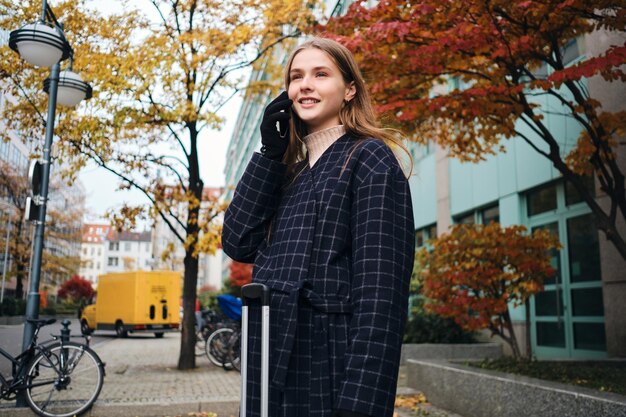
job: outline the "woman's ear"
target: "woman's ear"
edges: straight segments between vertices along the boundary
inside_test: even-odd
[[[356,94],[356,89],[354,81],[347,86],[346,91],[344,98],[344,102],[345,100],[347,102],[352,100]]]

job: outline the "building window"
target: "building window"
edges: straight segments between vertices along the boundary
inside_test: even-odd
[[[437,228],[436,224],[432,224],[434,225],[427,226],[416,230],[416,247],[421,247],[426,245],[429,239],[433,239],[437,237]]]
[[[109,257],[108,260],[108,266],[118,266],[118,258],[116,257]]]
[[[119,249],[119,242],[109,242],[109,250],[112,251],[118,251]]]
[[[592,214],[587,214],[567,219],[567,226],[570,278],[572,282],[601,281],[599,246],[597,226],[594,218]]]
[[[150,245],[149,243],[145,243],[145,252],[147,252],[147,254],[150,250]]]
[[[542,187],[536,190],[530,192],[527,196],[527,210],[528,216],[533,216],[544,213],[555,211],[557,207],[557,192],[555,183]]]
[[[455,219],[455,223],[460,224],[475,224],[476,222],[475,216],[476,218],[475,212],[471,212],[471,213],[459,216]]]
[[[454,220],[454,224],[488,224],[494,222],[499,223],[499,207],[497,202],[493,204],[480,209],[475,210],[455,217]]]
[[[127,252],[131,250],[131,242],[125,242],[125,251],[127,251]]]
[[[565,197],[566,205],[569,206],[577,204],[584,201],[580,194],[572,184],[568,180],[565,183]],[[595,197],[595,186],[593,177],[585,177],[583,181],[586,189],[588,190],[591,196]]]
[[[479,212],[480,222],[485,225],[493,222],[498,223],[500,222],[499,215],[499,205],[495,205],[483,209]]]

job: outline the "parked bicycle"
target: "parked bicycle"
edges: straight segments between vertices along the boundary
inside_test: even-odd
[[[241,332],[240,323],[236,322],[230,322],[212,333],[209,337],[206,344],[206,353],[208,358],[214,365],[222,367],[227,370],[234,369],[240,370],[239,361],[239,350],[235,345],[240,338]]]
[[[204,355],[206,350],[206,343],[211,333],[218,329],[220,324],[223,320],[220,314],[210,309],[201,311],[202,323],[200,327],[196,332],[195,356],[200,356]]]
[[[8,378],[0,373],[1,390],[0,397],[5,400],[15,400],[18,393],[24,392],[27,404],[38,415],[44,417],[70,417],[83,414],[94,404],[101,390],[105,373],[105,366],[95,352],[84,344],[67,341],[65,336],[52,335],[53,340],[37,343],[38,334],[42,327],[54,323],[57,319],[26,319],[36,326],[32,341],[26,350],[14,357],[0,347],[0,353],[12,362],[12,377]],[[69,337],[68,321],[64,323],[67,337]]]
[[[241,314],[241,300],[231,295],[220,295],[218,298],[218,303],[224,314],[228,319],[217,325],[218,328],[211,333],[206,342],[205,348],[207,356],[212,363],[217,366],[222,366],[225,370],[235,369],[239,370],[239,343],[241,330],[240,326]]]

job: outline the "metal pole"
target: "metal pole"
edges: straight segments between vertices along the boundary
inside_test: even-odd
[[[33,248],[33,258],[27,303],[26,308],[26,317],[33,319],[38,318],[39,308],[39,287],[44,239],[44,234],[50,171],[51,149],[53,141],[53,134],[55,119],[57,94],[60,69],[60,64],[56,63],[51,69],[48,108],[48,116],[46,126],[45,142],[43,152],[43,169],[41,185],[41,196],[38,207],[38,219],[36,224],[34,245]],[[26,322],[22,346],[25,350],[30,344],[35,328],[33,324]]]
[[[48,114],[46,125],[45,141],[43,152],[43,169],[41,185],[41,196],[38,207],[38,219],[36,224],[32,263],[29,284],[29,291],[26,306],[26,319],[37,319],[39,315],[39,304],[40,300],[39,289],[40,274],[41,270],[45,223],[51,160],[51,149],[53,141],[53,134],[55,118],[57,94],[60,70],[60,64],[58,63],[51,67],[49,91]],[[30,344],[35,332],[35,325],[26,320],[24,325],[24,329],[22,347],[22,351],[26,350]],[[18,396],[16,404],[18,407],[27,406],[23,393]]]
[[[7,219],[7,232],[5,246],[5,250],[3,266],[2,282],[0,294],[0,303],[2,303],[4,298],[5,284],[8,259],[9,242],[10,236],[10,231],[12,224],[11,219],[10,221],[10,214]]]
[[[42,22],[44,22],[48,19],[46,19],[47,6],[47,2],[46,0],[42,0]]]

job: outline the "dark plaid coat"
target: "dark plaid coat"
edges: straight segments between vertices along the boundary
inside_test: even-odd
[[[285,184],[285,165],[255,153],[236,189],[234,197],[226,213],[222,240],[224,250],[231,258],[244,262],[254,262],[253,280],[272,287],[270,322],[270,417],[328,417],[337,409],[353,411],[374,417],[392,416],[403,330],[407,313],[408,290],[414,255],[414,232],[412,208],[408,183],[390,149],[380,140],[357,141],[345,134],[325,152],[312,168],[306,166],[293,182]],[[251,307],[250,318],[248,408],[253,416],[259,416],[260,374],[260,316]]]

